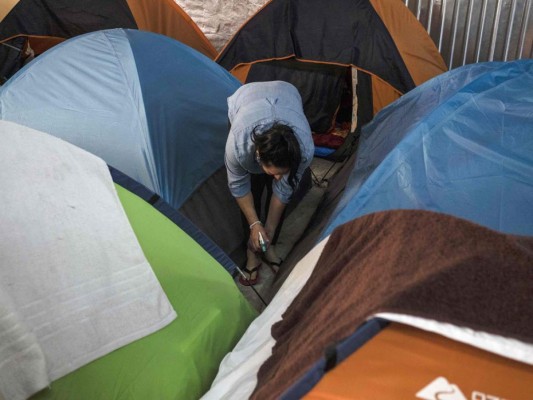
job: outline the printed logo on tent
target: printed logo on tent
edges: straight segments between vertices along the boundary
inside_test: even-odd
[[[425,400],[468,400],[461,391],[457,385],[450,383],[445,377],[438,377],[417,393],[415,397]],[[472,391],[471,398],[470,400],[506,400],[497,396],[491,395],[478,391]]]
[[[442,377],[438,377],[417,393],[415,397],[425,400],[468,400],[461,391],[458,386],[449,382],[446,378]]]

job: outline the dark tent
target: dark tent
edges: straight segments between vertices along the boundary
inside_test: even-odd
[[[162,34],[178,40],[192,47],[211,58],[215,57],[216,51],[203,33],[187,14],[173,0],[93,0],[89,1],[77,0],[18,0],[9,1],[0,8],[0,79],[6,80],[31,59],[64,40],[84,33],[113,28],[139,29]]]
[[[285,80],[294,84],[299,90],[303,98],[305,111],[314,132],[321,135],[315,135],[315,145],[320,147],[324,141],[341,144],[336,151],[325,151],[330,159],[343,158],[351,154],[355,148],[355,133],[383,107],[423,82],[443,72],[447,69],[433,42],[413,15],[401,2],[360,0],[306,1],[273,0],[268,3],[249,20],[234,36],[217,58],[217,62],[233,73],[242,82],[274,80]]]

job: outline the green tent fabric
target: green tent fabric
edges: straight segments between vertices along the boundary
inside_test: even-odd
[[[40,392],[32,399],[143,399],[197,399],[208,389],[217,372],[220,361],[234,346],[252,320],[256,317],[256,313],[242,295],[229,274],[210,255],[175,224],[142,199],[120,186],[116,185],[120,200],[143,250],[171,303],[179,312],[179,317],[166,327],[155,333],[119,349],[52,383],[51,388]]]

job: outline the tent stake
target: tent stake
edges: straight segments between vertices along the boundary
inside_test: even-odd
[[[249,286],[255,293],[261,301],[265,306],[269,306],[268,305],[260,295],[253,285],[249,285]],[[236,268],[237,270],[246,281],[249,281],[249,279],[237,265]]]

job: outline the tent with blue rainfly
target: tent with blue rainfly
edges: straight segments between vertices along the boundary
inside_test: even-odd
[[[242,227],[239,210],[228,190],[223,157],[227,133],[227,98],[241,85],[234,77],[210,59],[182,43],[162,35],[136,30],[114,29],[85,34],[68,40],[46,52],[17,73],[0,89],[0,118],[44,131],[68,141],[102,158],[110,165],[155,192],[175,209],[180,209],[230,256],[234,252],[241,252],[241,237]]]
[[[531,169],[533,164],[533,137],[530,133],[533,78],[533,60],[522,60],[511,62],[478,63],[458,68],[436,77],[413,90],[382,110],[362,131],[358,149],[330,181],[326,192],[302,238],[287,257],[279,278],[284,278],[307,252],[339,226],[361,216],[378,211],[398,209],[419,209],[450,214],[505,233],[531,235],[533,231],[533,214],[532,210],[533,184]],[[274,285],[278,289],[283,279]]]
[[[373,212],[394,209],[419,209],[440,212],[463,218],[501,232],[522,235],[533,235],[533,136],[531,126],[533,115],[533,60],[481,63],[464,66],[435,78],[404,96],[379,113],[364,129],[355,163],[344,192],[322,236],[327,236],[336,227],[350,220]]]
[[[79,399],[149,399],[197,398],[207,390],[223,357],[233,347],[256,314],[222,266],[221,252],[207,251],[198,244],[202,234],[160,198],[153,205],[154,193],[133,180],[108,166],[98,157],[46,133],[6,121],[0,121],[0,186],[1,212],[0,293],[2,300],[2,317],[0,323],[3,356],[0,368],[0,394],[4,398],[26,398],[38,391],[32,398],[56,399],[74,396]],[[152,324],[146,329],[139,325],[148,309],[165,315],[165,324]],[[150,297],[148,288],[160,286],[162,290],[156,298]],[[173,319],[168,303],[177,315]],[[123,299],[116,305],[115,298]]]

